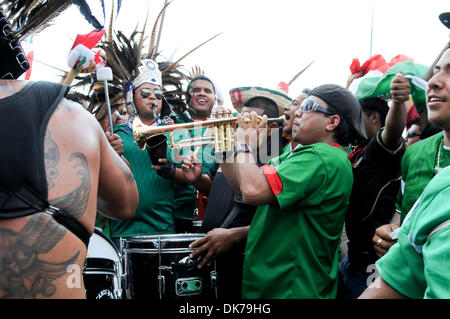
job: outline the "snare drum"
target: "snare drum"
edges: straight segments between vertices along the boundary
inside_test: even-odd
[[[215,262],[210,266],[205,266],[201,269],[196,268],[199,260],[191,260],[188,255],[194,250],[187,247],[190,243],[205,236],[204,234],[171,234],[126,238],[122,239],[123,255],[126,272],[127,284],[126,294],[128,298],[159,300],[164,299],[168,300],[191,299],[212,300],[217,299],[217,289],[216,285],[217,277]]]
[[[87,299],[119,299],[122,297],[121,280],[122,269],[121,260],[119,252],[113,243],[102,232],[95,229],[93,234],[90,239],[87,256],[83,271],[83,277],[86,290],[86,295]]]

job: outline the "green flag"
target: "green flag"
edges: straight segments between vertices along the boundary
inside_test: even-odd
[[[380,97],[386,99],[390,99],[390,85],[393,78],[398,72],[402,72],[406,77],[410,79],[410,90],[413,101],[416,108],[419,113],[425,109],[426,105],[426,100],[425,91],[427,86],[427,82],[423,78],[428,69],[426,66],[409,61],[405,62],[398,63],[389,69],[381,77],[371,77],[363,78],[359,84],[355,94],[358,99],[362,99],[374,97]]]

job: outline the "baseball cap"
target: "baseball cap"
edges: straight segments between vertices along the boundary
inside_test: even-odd
[[[450,12],[443,12],[445,13],[441,13],[439,16],[440,21],[448,28],[450,29]]]
[[[367,139],[363,120],[361,107],[359,102],[353,94],[348,90],[338,85],[332,84],[325,84],[312,89],[310,95],[315,96],[325,101],[330,108],[345,119],[360,138]]]

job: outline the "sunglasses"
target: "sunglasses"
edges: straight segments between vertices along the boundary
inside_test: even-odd
[[[162,100],[163,96],[163,95],[162,91],[158,89],[152,90],[147,88],[143,88],[139,93],[142,98],[145,99],[151,96],[152,92],[157,100]]]
[[[300,107],[300,110],[303,112],[310,112],[315,111],[330,115],[333,115],[336,114],[331,112],[325,108],[321,106],[312,99],[310,98],[308,98],[303,101]]]

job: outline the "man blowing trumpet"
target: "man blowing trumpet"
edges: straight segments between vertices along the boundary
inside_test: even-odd
[[[238,117],[238,128],[235,139],[235,146],[234,159],[223,161],[221,168],[236,195],[240,195],[245,203],[259,206],[250,227],[245,253],[242,298],[336,298],[337,289],[338,247],[352,185],[352,176],[351,167],[342,145],[347,145],[355,140],[366,137],[359,103],[349,91],[337,85],[316,86],[295,113],[292,140],[301,145],[294,150],[287,149],[281,155],[270,160],[267,165],[260,167],[255,163],[254,154],[265,133],[258,134],[259,129],[265,127],[268,118],[264,118],[259,124],[255,113],[244,113]]]

